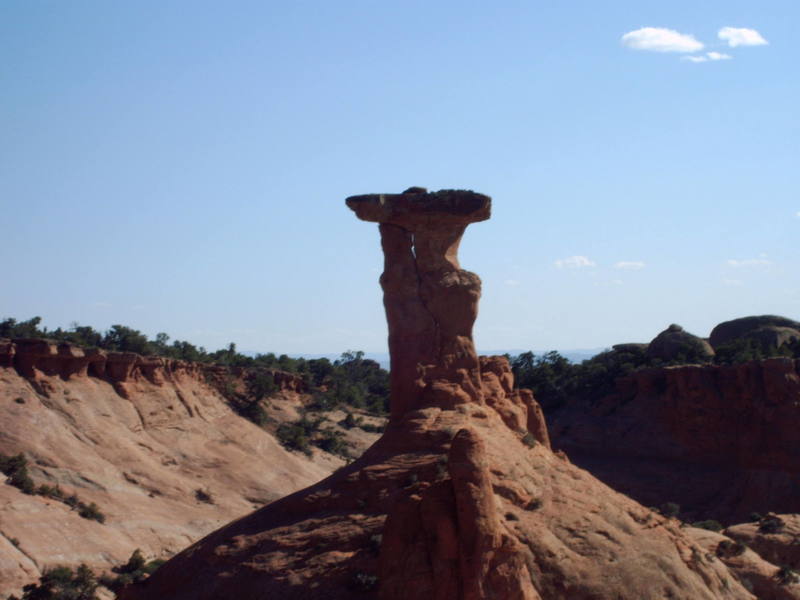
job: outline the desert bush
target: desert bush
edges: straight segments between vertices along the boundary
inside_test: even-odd
[[[94,520],[100,523],[104,523],[106,519],[105,515],[100,510],[98,506],[93,501],[88,505],[79,501],[77,507],[79,516],[87,519]]]
[[[100,583],[118,594],[125,586],[142,581],[148,577],[158,569],[166,561],[161,558],[147,562],[140,550],[136,548],[126,564],[113,567],[112,570],[117,576],[113,576],[106,574],[100,577]]]
[[[783,528],[785,523],[778,515],[767,515],[760,520],[758,530],[760,533],[771,534],[780,532]]]
[[[677,503],[671,502],[667,502],[658,507],[661,514],[667,517],[677,517],[680,512],[680,507]]]
[[[276,431],[276,437],[281,444],[286,448],[290,450],[300,451],[309,456],[312,454],[310,443],[310,438],[313,433],[319,426],[319,420],[309,421],[305,415],[299,420],[292,423],[284,423],[280,425]]]
[[[715,532],[719,532],[723,529],[723,525],[717,521],[712,519],[707,520],[699,521],[692,523],[692,527],[704,529]]]
[[[0,454],[0,469],[7,477],[7,483],[19,489],[26,494],[33,495],[37,492],[35,486],[27,471],[27,458],[21,453],[16,455],[11,456]]]
[[[329,453],[337,455],[346,458],[350,458],[348,445],[345,441],[343,433],[329,428],[319,430],[317,435],[312,438],[312,444]]]
[[[98,583],[93,573],[85,564],[81,564],[74,573],[70,567],[63,566],[47,569],[42,573],[39,583],[24,585],[22,600],[97,600],[96,591]],[[15,596],[11,596],[8,600],[19,600]]]
[[[716,551],[716,555],[721,558],[728,557],[738,556],[746,552],[747,546],[741,542],[728,540],[721,540],[717,546]]]
[[[194,493],[196,499],[201,502],[209,504],[215,504],[212,494],[207,490],[201,488],[197,488]]]

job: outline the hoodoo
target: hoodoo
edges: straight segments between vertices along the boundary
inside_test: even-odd
[[[471,335],[480,293],[480,278],[458,266],[457,249],[467,224],[490,218],[490,198],[467,191],[410,189],[403,193],[348,197],[347,204],[363,220],[379,223],[386,268],[381,278],[388,323],[391,358],[391,418],[385,433],[361,458],[321,482],[275,502],[207,536],[166,563],[145,584],[128,588],[121,598],[190,600],[283,598],[330,600],[360,598],[439,600],[632,599],[681,598],[697,600],[754,598],[723,563],[695,541],[676,520],[664,517],[615,492],[550,449],[543,415],[531,392],[515,388],[508,362],[504,357],[477,357]]]
[[[423,188],[411,188],[402,194],[350,196],[346,202],[361,220],[379,222],[385,265],[381,280],[388,325],[391,362],[391,412],[396,419],[413,409],[450,402],[462,392],[465,400],[477,401],[481,390],[479,364],[472,338],[472,329],[477,313],[481,282],[478,276],[460,268],[457,252],[466,225],[489,218],[491,201],[487,196],[467,191],[445,190],[429,194]]]

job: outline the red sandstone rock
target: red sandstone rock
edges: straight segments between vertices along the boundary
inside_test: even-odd
[[[774,519],[781,525],[774,529],[765,528],[758,522],[744,523],[729,527],[724,532],[728,537],[745,544],[766,560],[778,566],[787,566],[800,572],[800,518],[800,514],[788,514],[776,515],[771,513],[764,516],[766,520]]]
[[[385,434],[360,459],[317,484],[275,502],[211,534],[162,566],[145,584],[124,590],[122,599],[209,600],[213,598],[335,600],[357,597],[382,599],[574,600],[690,598],[696,600],[753,598],[723,563],[706,559],[701,547],[672,520],[665,519],[612,490],[549,450],[543,419],[531,394],[514,391],[506,362],[496,358],[478,360],[470,337],[480,288],[479,278],[459,268],[455,249],[467,222],[489,217],[488,198],[472,193],[445,192],[429,195],[415,187],[403,195],[360,196],[347,201],[361,218],[379,222],[387,265],[382,279],[392,355],[392,416]],[[541,443],[530,443],[525,425]]]
[[[0,367],[7,367],[12,365],[16,351],[15,346],[11,340],[7,339],[0,339]]]
[[[800,362],[783,357],[731,366],[687,366],[643,370],[617,381],[617,392],[590,408],[575,406],[559,413],[554,431],[555,445],[566,450],[572,460],[596,473],[602,480],[648,504],[657,505],[671,500],[691,510],[697,518],[713,518],[725,521],[742,521],[752,512],[780,511],[790,512],[800,507],[800,491],[794,482],[800,474],[800,465],[796,458],[800,448],[796,425],[800,411]]]
[[[765,560],[758,548],[739,545],[734,539],[724,535],[703,529],[687,528],[687,532],[706,552],[705,556],[706,560],[714,560],[714,556],[725,564],[736,576],[740,582],[760,600],[800,600],[800,584],[785,582],[781,582],[777,576],[779,566]]]
[[[422,406],[438,406],[449,400],[455,403],[478,401],[480,383],[478,359],[472,341],[472,327],[476,317],[481,283],[477,275],[461,269],[457,257],[458,246],[468,223],[489,219],[490,198],[472,192],[448,190],[427,194],[422,188],[412,188],[405,193],[357,196],[347,198],[347,204],[361,219],[379,223],[385,262],[381,283],[389,328],[389,347],[391,359],[392,416],[397,417]],[[450,385],[454,380],[458,389]]]
[[[83,561],[99,573],[126,562],[133,550],[139,547],[147,558],[165,558],[225,523],[286,494],[319,480],[344,464],[343,460],[315,449],[312,457],[285,450],[270,433],[234,413],[229,403],[205,377],[202,365],[180,361],[164,360],[161,385],[153,384],[136,365],[125,383],[128,398],[121,398],[112,385],[124,385],[102,377],[74,374],[64,378],[64,369],[74,360],[101,359],[104,353],[85,350],[82,358],[72,353],[53,356],[58,373],[49,376],[37,367],[37,379],[23,378],[11,364],[0,367],[0,454],[27,456],[29,472],[36,485],[59,486],[66,495],[76,494],[83,503],[96,503],[107,519],[103,524],[80,517],[77,511],[54,499],[26,494],[0,480],[0,598],[21,593],[21,586],[38,580],[42,568],[65,564],[74,568]],[[276,425],[296,420],[307,398],[286,390],[271,398],[266,410]],[[378,435],[355,428],[343,432],[354,453],[361,453]],[[195,495],[198,488],[209,492],[214,504],[199,501]],[[326,415],[336,424],[345,418],[344,412]],[[373,425],[383,422],[367,417]]]

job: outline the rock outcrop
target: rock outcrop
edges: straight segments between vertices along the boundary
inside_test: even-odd
[[[656,336],[647,347],[647,357],[660,359],[666,361],[671,361],[681,358],[706,362],[714,356],[714,351],[712,347],[706,340],[685,331],[680,325],[673,324]]]
[[[481,286],[479,276],[460,268],[457,256],[460,241],[467,224],[488,219],[490,215],[490,200],[487,196],[465,191],[445,190],[430,194],[419,188],[412,188],[405,193],[356,196],[347,199],[347,204],[361,219],[379,223],[385,264],[381,280],[388,323],[391,372],[392,415],[397,418],[418,407],[476,401],[480,393],[479,363],[472,341],[472,327],[476,317]]]
[[[678,502],[693,518],[740,522],[752,512],[793,512],[800,504],[800,488],[796,483],[800,470],[797,458],[800,448],[796,425],[800,416],[800,361],[787,358],[774,358],[730,366],[682,366],[642,370],[616,381],[616,392],[592,407],[574,405],[558,413],[553,432],[556,446],[565,450],[576,463],[588,469],[604,481],[644,503],[657,506],[667,501]]]
[[[720,533],[690,527],[685,530],[706,552],[706,558],[710,560],[718,559],[734,573],[740,582],[760,600],[800,600],[800,581],[795,581],[792,574],[781,570],[780,563],[768,562],[755,548]]]
[[[149,581],[124,591],[123,599],[205,600],[234,597],[245,600],[269,597],[336,600],[345,598],[511,600],[692,598],[696,600],[753,598],[724,564],[707,558],[699,545],[671,521],[618,494],[550,449],[540,409],[530,393],[514,389],[508,363],[501,357],[477,358],[471,336],[480,288],[478,277],[459,268],[455,251],[466,224],[489,216],[489,198],[470,192],[444,191],[430,194],[415,187],[403,194],[358,196],[347,201],[362,219],[379,222],[387,266],[382,277],[392,353],[392,414],[386,433],[360,459],[315,485],[277,501],[209,535],[165,564]]]
[[[725,535],[743,544],[757,552],[761,557],[773,564],[787,567],[800,572],[800,518],[800,514],[781,514],[767,513],[759,521],[744,523],[729,527],[724,531]]]
[[[219,387],[228,379],[246,379],[257,372],[269,374],[278,390],[302,393],[309,391],[306,383],[301,376],[275,369],[231,367],[152,356],[144,356],[131,352],[106,351],[98,348],[84,348],[70,343],[38,338],[30,339],[17,338],[12,340],[0,338],[0,367],[13,367],[20,375],[33,382],[42,381],[57,377],[65,381],[86,377],[102,379],[112,384],[120,395],[127,397],[127,389],[125,384],[145,380],[159,386],[185,375],[214,383]]]
[[[779,348],[782,344],[795,339],[800,339],[800,323],[787,318],[773,315],[764,315],[739,318],[721,323],[712,330],[709,339],[712,346],[716,348],[743,338],[752,340],[766,347]]]
[[[318,451],[310,458],[285,450],[269,432],[238,415],[221,391],[226,383],[244,390],[250,371],[120,353],[106,353],[43,340],[0,340],[0,455],[25,454],[28,474],[36,486],[58,487],[66,497],[75,494],[84,504],[96,503],[106,522],[81,517],[79,511],[51,496],[26,494],[0,477],[0,597],[21,593],[20,587],[37,580],[43,569],[62,564],[75,567],[82,561],[100,573],[127,561],[134,549],[140,548],[147,558],[165,558],[223,524],[273,500],[319,480],[344,464],[345,460]],[[264,410],[275,423],[295,421],[307,397],[295,392],[304,385],[300,376],[272,371],[276,385],[281,389]],[[378,436],[355,428],[342,433],[360,454]],[[335,423],[344,418],[344,413],[331,415]]]

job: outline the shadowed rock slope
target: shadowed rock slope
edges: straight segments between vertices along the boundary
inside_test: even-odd
[[[693,365],[641,370],[616,381],[616,391],[594,405],[576,404],[560,410],[551,424],[555,447],[564,449],[573,460],[610,485],[648,505],[660,506],[663,502],[678,502],[694,520],[712,518],[728,523],[744,521],[751,512],[794,512],[800,504],[800,465],[797,460],[800,449],[797,427],[800,416],[800,361],[788,358],[772,358],[729,366]]]
[[[122,593],[125,600],[238,598],[335,599],[352,598],[466,600],[568,599],[754,598],[723,563],[707,553],[677,522],[656,514],[612,490],[550,449],[542,412],[529,391],[515,390],[507,361],[499,357],[478,358],[471,336],[481,287],[479,277],[460,268],[455,254],[466,224],[489,218],[490,198],[470,192],[448,190],[432,193],[413,187],[404,194],[356,196],[346,202],[362,219],[379,223],[385,257],[383,284],[392,358],[392,416],[387,431],[359,460],[312,486],[273,503],[212,533],[165,564],[148,582]]]

